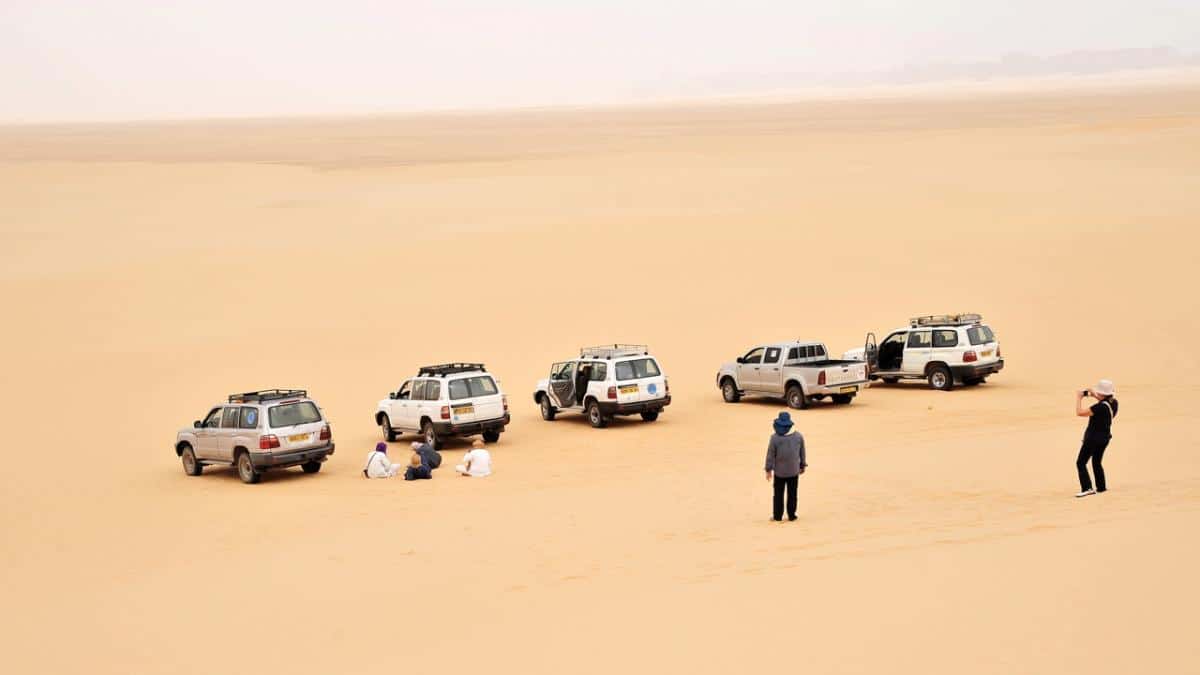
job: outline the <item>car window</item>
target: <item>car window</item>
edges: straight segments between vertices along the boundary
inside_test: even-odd
[[[425,385],[425,400],[435,401],[440,399],[441,391],[441,382],[437,381],[427,381]]]
[[[219,407],[212,409],[203,422],[202,426],[205,428],[217,428],[220,424],[222,412],[222,408]]]
[[[799,351],[797,347],[793,347],[789,349],[787,360],[792,360],[800,358],[799,355]]]
[[[292,403],[287,403],[268,408],[269,423],[272,428],[278,428],[311,423],[321,421],[321,415],[315,404],[310,401],[303,401]]]
[[[417,401],[426,400],[425,397],[426,380],[416,380],[413,387],[413,392],[411,396],[412,400]]]
[[[574,368],[574,362],[565,362],[552,365],[551,380],[557,381],[570,379]]]
[[[409,400],[411,396],[411,389],[412,381],[406,381],[401,387],[397,394],[396,398],[402,400]]]
[[[242,407],[240,414],[240,428],[245,429],[255,429],[258,425],[258,409],[251,407]]]
[[[450,400],[459,400],[465,398],[494,395],[498,393],[498,388],[491,376],[475,376],[451,381],[449,385]]]
[[[592,370],[590,376],[590,381],[604,381],[607,376],[607,364],[602,362],[597,362],[592,364]]]
[[[968,327],[967,334],[969,340],[972,345],[979,345],[988,343],[994,341],[994,334],[990,327],[983,325]]]
[[[616,379],[620,381],[627,380],[658,376],[661,372],[653,358],[644,358],[616,363]]]
[[[888,337],[884,342],[884,344],[901,343],[905,342],[907,333],[900,332],[902,333],[896,333]]]
[[[225,407],[221,427],[229,429],[236,428],[238,425],[240,409],[236,407]]]
[[[764,348],[756,348],[747,353],[743,358],[743,363],[750,364],[756,364],[760,363],[763,355]],[[618,379],[620,379],[620,370],[618,366]]]
[[[816,345],[812,347],[814,356],[818,357],[822,357],[826,356],[826,348],[822,345]]]
[[[957,332],[953,330],[938,330],[933,332],[933,347],[938,348],[947,348],[957,346],[958,342]]]
[[[910,348],[928,348],[931,346],[930,331],[909,332],[907,347]]]
[[[769,364],[778,363],[781,352],[781,348],[771,347],[766,350],[763,363]]]

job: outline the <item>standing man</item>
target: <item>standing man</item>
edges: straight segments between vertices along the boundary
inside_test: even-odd
[[[1076,464],[1081,488],[1076,497],[1083,497],[1106,491],[1106,480],[1102,464],[1103,455],[1111,439],[1111,431],[1112,423],[1118,411],[1118,403],[1114,396],[1115,390],[1111,380],[1101,380],[1093,390],[1076,391],[1076,416],[1089,418]],[[1088,472],[1087,463],[1090,458],[1096,482],[1095,490]],[[1083,399],[1090,396],[1099,401],[1087,408],[1083,408]]]
[[[798,476],[806,471],[806,455],[804,438],[799,432],[791,433],[792,425],[789,412],[781,412],[773,423],[774,432],[769,440],[765,464],[766,481],[774,481],[773,506],[773,521],[781,521],[784,511],[784,489],[787,493],[787,513],[789,521],[796,521]]]

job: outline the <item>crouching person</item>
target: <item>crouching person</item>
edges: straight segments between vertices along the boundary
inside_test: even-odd
[[[423,463],[428,466],[431,470],[439,468],[442,462],[442,456],[432,446],[427,443],[415,440],[412,444],[413,451],[420,456]]]
[[[404,479],[405,481],[428,479],[432,479],[432,470],[423,460],[420,454],[414,452],[410,459],[410,463],[405,472]]]
[[[363,471],[364,477],[371,478],[389,478],[394,476],[399,472],[401,465],[391,463],[387,453],[387,443],[379,442],[373,451],[368,454],[367,461]]]

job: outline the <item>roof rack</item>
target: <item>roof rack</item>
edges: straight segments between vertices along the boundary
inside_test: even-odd
[[[482,363],[448,363],[434,365],[424,366],[419,369],[418,377],[444,377],[450,374],[478,371],[486,372],[486,369]]]
[[[621,344],[618,343],[610,345],[604,345],[580,348],[580,358],[596,358],[611,359],[617,357],[639,355],[648,355],[648,346],[644,345],[628,344]]]
[[[959,314],[934,315],[915,317],[910,320],[910,327],[942,325],[947,325],[956,326],[977,324],[981,322],[982,318],[980,314],[972,313]]]
[[[277,400],[292,397],[298,397],[307,398],[307,391],[299,389],[269,389],[228,395],[228,403],[243,403],[257,401]]]

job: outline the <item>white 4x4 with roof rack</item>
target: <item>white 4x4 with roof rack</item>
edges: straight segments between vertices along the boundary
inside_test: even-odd
[[[825,345],[818,342],[795,341],[769,344],[754,347],[734,362],[723,364],[715,379],[726,403],[738,402],[742,395],[760,395],[784,398],[790,408],[807,408],[812,401],[820,401],[827,397],[837,404],[849,404],[858,393],[868,387],[867,364],[860,360],[829,360]]]
[[[605,427],[614,416],[640,414],[644,421],[652,422],[671,401],[668,382],[659,364],[644,345],[613,344],[580,349],[580,357],[553,364],[548,378],[539,381],[534,396],[544,420],[552,421],[560,410],[584,411],[592,427]]]
[[[399,388],[378,403],[374,419],[387,441],[394,441],[400,433],[419,433],[433,448],[440,449],[445,438],[480,434],[487,443],[496,443],[510,420],[507,400],[500,387],[500,383],[480,363],[447,363],[419,368],[417,376],[404,381]]]
[[[309,398],[305,390],[273,389],[229,395],[225,403],[213,406],[205,417],[177,433],[175,449],[188,475],[199,476],[205,465],[235,465],[240,478],[247,483],[257,483],[266,469],[301,466],[305,473],[316,473],[335,449],[329,425],[318,405]]]
[[[1000,371],[1004,366],[999,345],[991,328],[983,322],[980,314],[956,314],[923,316],[911,318],[908,327],[894,330],[877,346],[873,332],[868,334],[864,347],[846,352],[844,358],[866,359],[871,380],[880,379],[889,384],[905,379],[926,379],[931,387],[938,390],[950,390],[958,383],[971,386],[983,383],[987,377]]]

